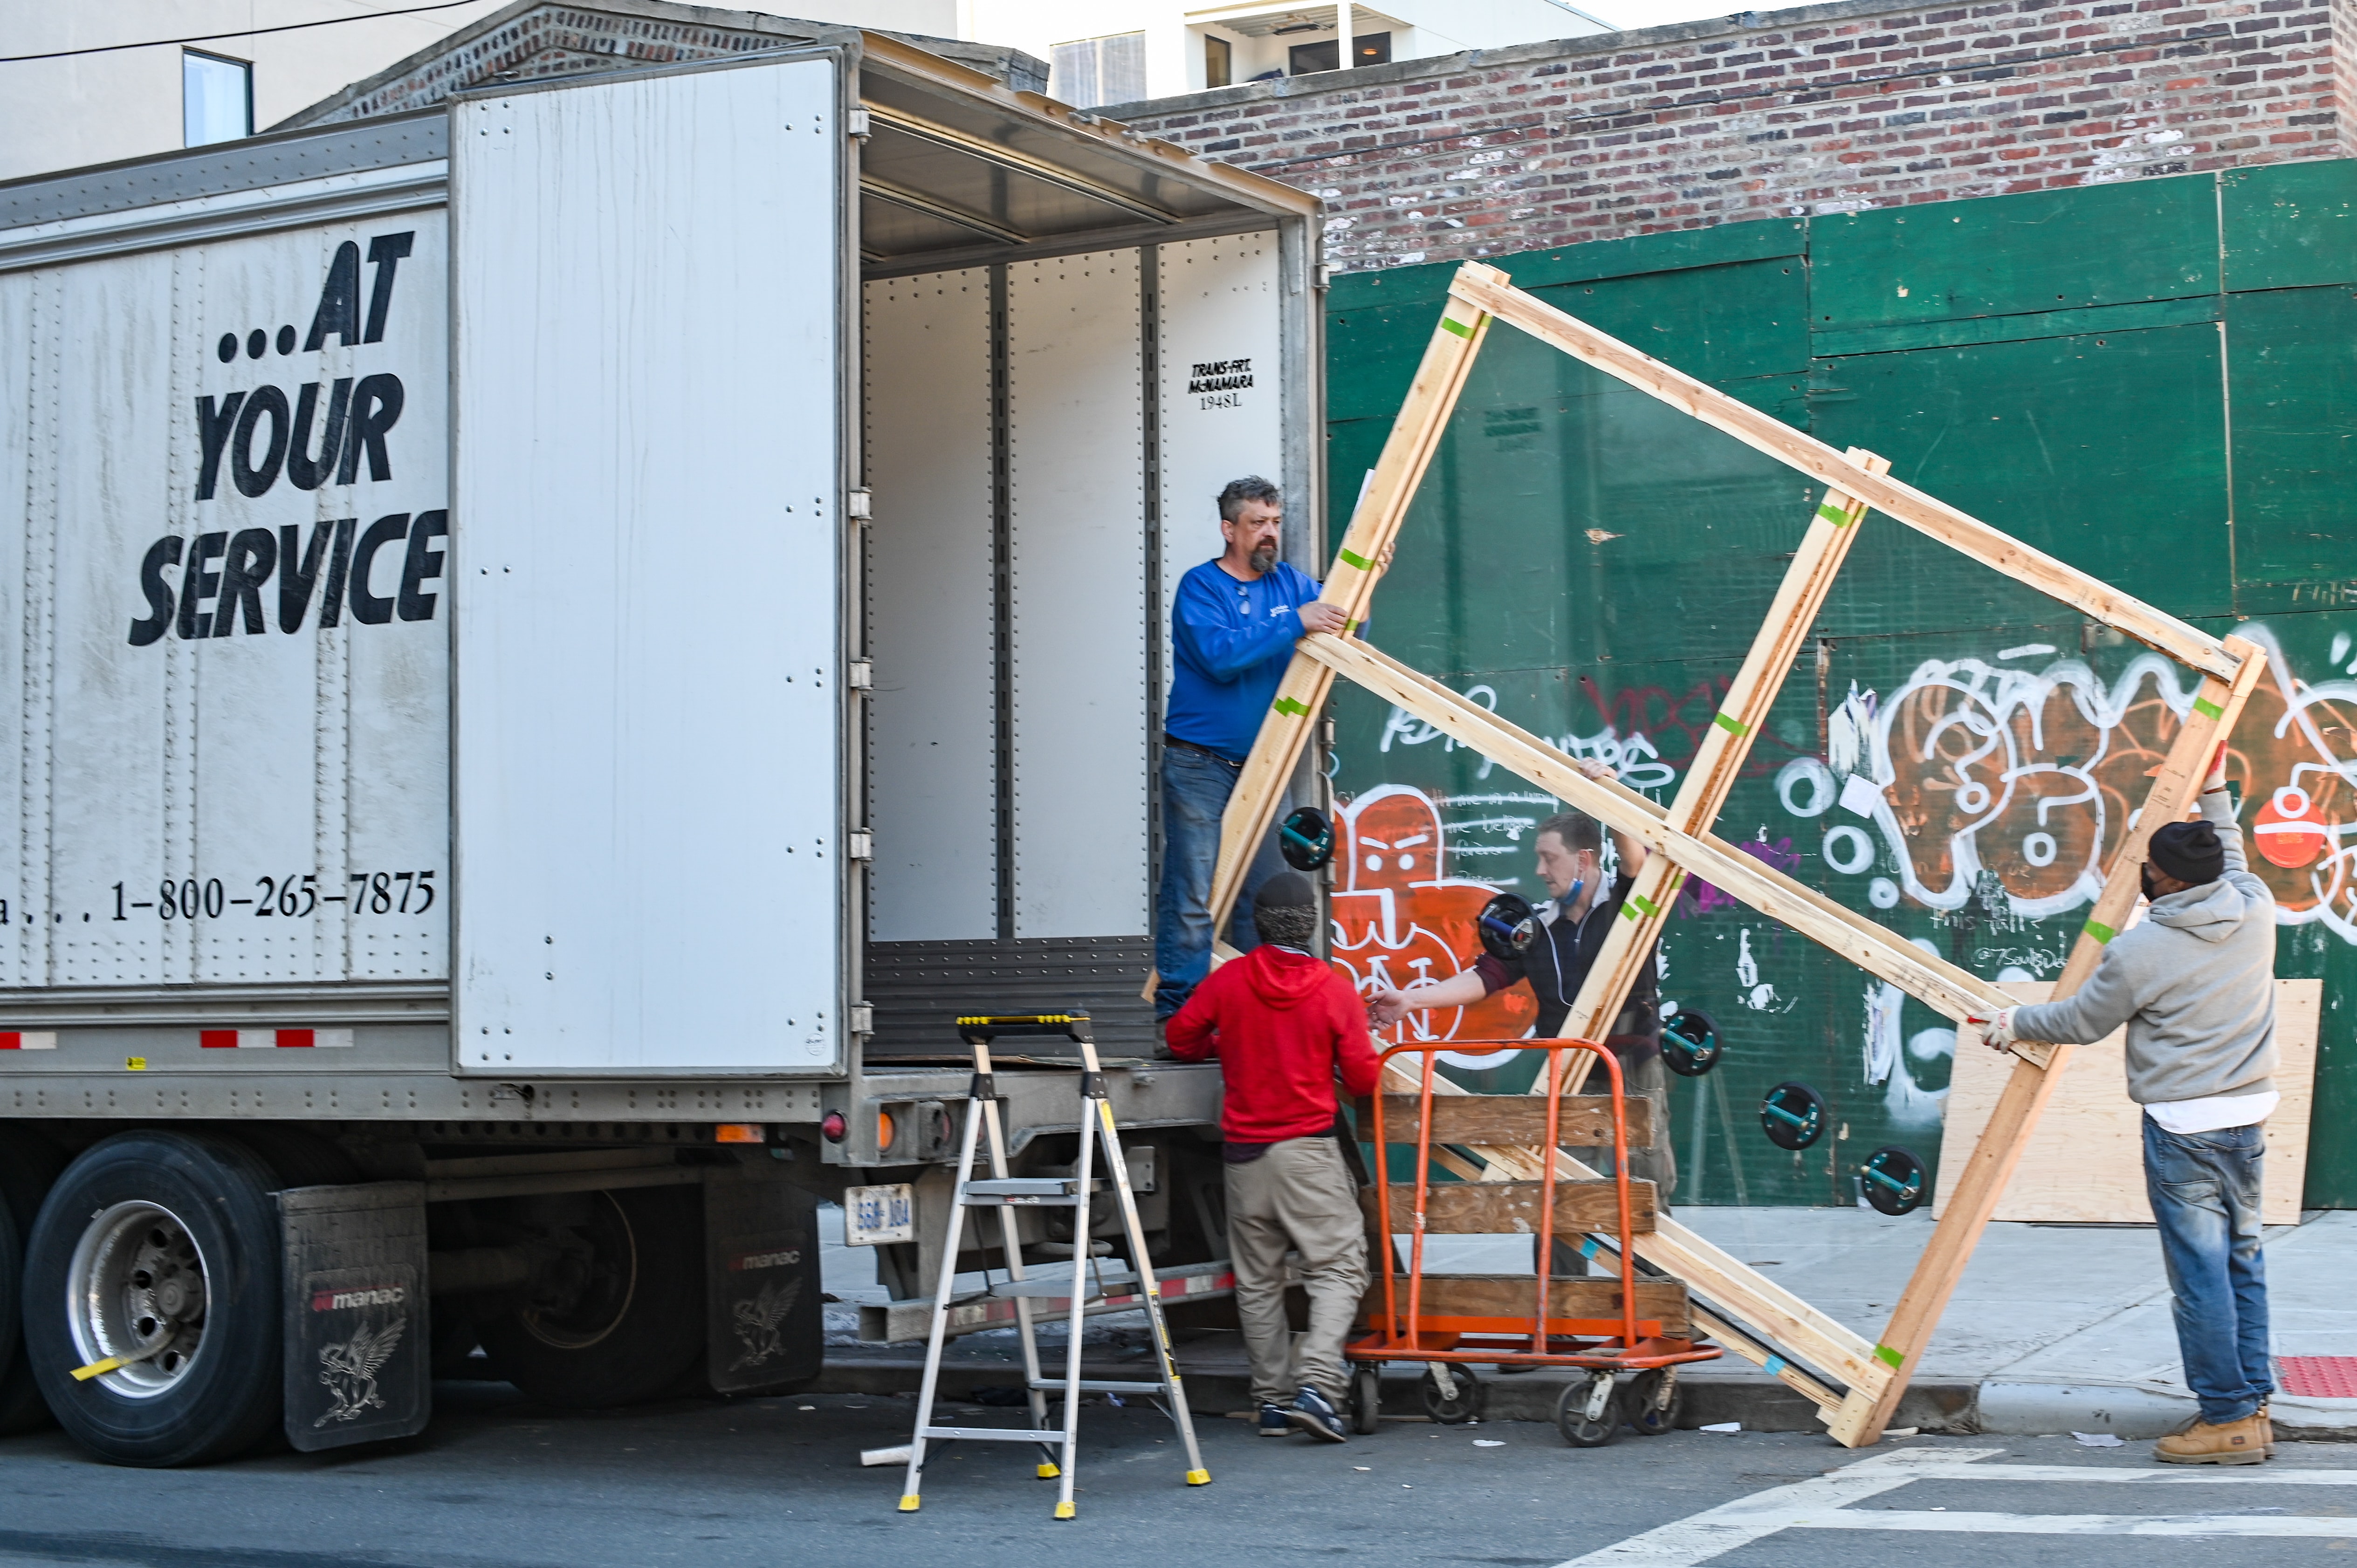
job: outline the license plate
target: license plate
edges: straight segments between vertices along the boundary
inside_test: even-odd
[[[847,1187],[845,1203],[846,1245],[866,1246],[915,1241],[913,1188],[910,1183]]]

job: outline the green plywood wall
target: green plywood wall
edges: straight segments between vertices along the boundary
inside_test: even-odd
[[[2238,628],[2272,650],[2274,667],[2237,736],[2234,775],[2281,908],[2277,972],[2327,981],[2307,1202],[2357,1205],[2357,163],[2332,161],[1621,241],[1496,259],[1521,286],[1827,442],[1880,451],[1899,476],[2216,634]],[[2070,949],[2093,878],[2191,693],[2187,674],[2138,647],[1873,513],[1719,824],[1722,835],[1982,975],[2049,978]],[[1372,623],[1386,649],[1572,752],[1616,760],[1626,780],[1666,800],[1765,610],[1817,496],[1796,474],[1502,326],[1493,329],[1410,516]],[[1857,1162],[1885,1143],[1935,1159],[1953,1037],[1941,1018],[1703,885],[1685,893],[1663,942],[1664,996],[1716,1014],[1730,1044],[1722,1069],[1674,1090],[1684,1202],[1852,1202]],[[1340,694],[1335,787],[1350,799],[1337,883],[1338,957],[1363,978],[1448,974],[1465,943],[1463,907],[1505,886],[1538,898],[1528,835],[1555,803],[1361,692]],[[1329,494],[1357,495],[1431,330],[1449,266],[1344,276],[1329,295]],[[1837,1135],[1798,1155],[1765,1142],[1755,1107],[1780,1080],[1808,1081],[1833,1105]],[[1432,1026],[1458,1039],[1515,1034],[1528,1022],[1509,996]],[[1455,1067],[1478,1084],[1510,1080],[1469,1053]]]

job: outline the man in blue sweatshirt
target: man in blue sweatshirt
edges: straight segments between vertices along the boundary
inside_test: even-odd
[[[2257,1465],[2272,1453],[2268,1402],[2274,1388],[2260,1216],[2265,1119],[2276,1109],[2275,903],[2267,886],[2248,871],[2241,832],[2225,786],[2222,746],[2201,796],[2201,820],[2166,823],[2151,835],[2143,877],[2148,909],[2145,921],[2112,938],[2087,984],[2063,1001],[2000,1010],[1983,1037],[2000,1050],[2017,1039],[2064,1043],[2097,1042],[2125,1026],[2128,1097],[2141,1106],[2147,1188],[2161,1240],[2187,1383],[2199,1401],[2200,1416],[2156,1444],[2155,1458],[2171,1464]]]
[[[1319,585],[1278,557],[1283,513],[1277,487],[1256,476],[1230,482],[1218,496],[1225,552],[1185,574],[1177,591],[1172,618],[1173,681],[1167,709],[1161,778],[1164,854],[1156,919],[1157,1015],[1160,1021],[1173,1016],[1207,972],[1214,935],[1208,906],[1225,808],[1290,660],[1293,642],[1309,631],[1340,632],[1347,619],[1340,608],[1318,602]],[[1272,838],[1260,845],[1236,904],[1231,928],[1231,945],[1246,952],[1259,944],[1250,912],[1260,885],[1284,867]]]

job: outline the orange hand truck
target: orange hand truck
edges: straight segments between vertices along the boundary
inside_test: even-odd
[[[1590,1376],[1568,1382],[1556,1405],[1555,1424],[1573,1446],[1590,1447],[1610,1443],[1624,1422],[1644,1435],[1659,1434],[1676,1423],[1678,1366],[1718,1358],[1723,1352],[1695,1336],[1683,1282],[1638,1275],[1631,1236],[1653,1228],[1653,1185],[1628,1177],[1629,1113],[1620,1065],[1609,1050],[1587,1041],[1448,1040],[1403,1043],[1382,1053],[1384,1067],[1404,1054],[1424,1058],[1411,1139],[1416,1150],[1414,1187],[1389,1181],[1392,1117],[1410,1097],[1379,1092],[1361,1103],[1361,1135],[1374,1144],[1377,1172],[1372,1258],[1384,1262],[1384,1278],[1366,1297],[1365,1333],[1348,1343],[1353,1424],[1362,1434],[1376,1430],[1383,1363],[1423,1362],[1426,1413],[1446,1424],[1478,1419],[1486,1400],[1473,1363],[1519,1369],[1544,1366],[1585,1369]],[[1435,1144],[1556,1150],[1568,1139],[1578,1147],[1609,1142],[1615,1168],[1609,1179],[1431,1183]],[[1544,1094],[1435,1096],[1436,1055],[1487,1047],[1545,1051]],[[1534,1277],[1426,1274],[1425,1241],[1431,1233],[1534,1235]],[[1619,1262],[1619,1278],[1551,1278],[1559,1208],[1567,1208],[1583,1259],[1598,1256],[1605,1235]],[[1565,1097],[1566,1060],[1574,1051],[1595,1055],[1609,1076],[1610,1095]],[[1396,1273],[1394,1197],[1410,1201],[1408,1273]],[[1647,1103],[1643,1144],[1657,1136]]]

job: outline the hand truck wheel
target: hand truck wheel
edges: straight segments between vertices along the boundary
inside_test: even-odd
[[[1683,1389],[1672,1371],[1663,1368],[1644,1371],[1633,1379],[1621,1402],[1629,1425],[1641,1435],[1655,1436],[1674,1429],[1682,1407]]]
[[[1361,1435],[1370,1435],[1379,1431],[1381,1391],[1380,1364],[1361,1363],[1354,1370],[1350,1383],[1351,1430]]]
[[[1611,1386],[1610,1373],[1599,1373],[1588,1380],[1568,1383],[1558,1399],[1555,1421],[1566,1442],[1576,1447],[1599,1447],[1613,1442],[1621,1420],[1620,1391]],[[1591,1416],[1599,1377],[1605,1384],[1602,1410]]]
[[[1428,1366],[1420,1386],[1423,1409],[1434,1422],[1443,1424],[1459,1424],[1480,1420],[1486,1403],[1486,1387],[1467,1365],[1456,1364],[1448,1369],[1456,1391],[1453,1398],[1444,1395],[1438,1378]]]

